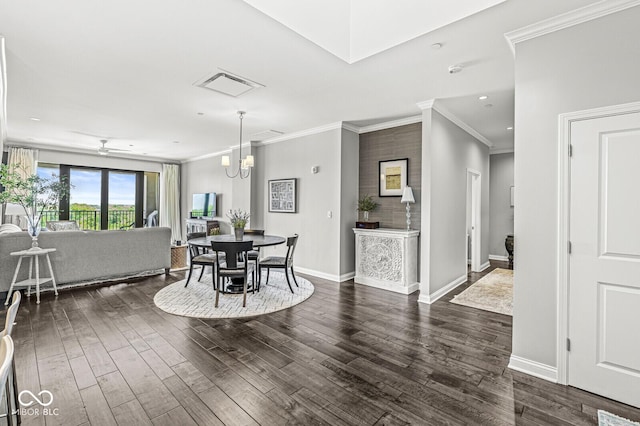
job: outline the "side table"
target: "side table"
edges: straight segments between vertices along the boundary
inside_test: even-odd
[[[171,245],[171,269],[174,270],[184,268],[187,266],[186,261],[187,245]]]
[[[36,249],[24,250],[10,253],[11,256],[20,256],[16,268],[7,296],[5,303],[6,307],[10,300],[14,287],[27,287],[28,291],[27,295],[30,296],[31,286],[35,284],[36,288],[36,295],[37,299],[36,303],[40,304],[40,285],[51,281],[56,297],[58,294],[56,284],[49,255],[49,253],[55,252],[56,248],[48,248],[44,249]],[[29,278],[25,280],[16,283],[16,280],[19,273],[22,262],[24,258],[29,258]],[[48,265],[50,276],[49,278],[40,278],[39,261],[39,256],[45,256]],[[32,278],[33,268],[35,262],[35,278]]]

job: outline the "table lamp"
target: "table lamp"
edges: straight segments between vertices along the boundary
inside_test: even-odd
[[[412,188],[408,186],[405,186],[403,192],[401,200],[401,203],[406,203],[407,231],[409,231],[411,222],[410,217],[411,217],[410,210],[410,203],[415,203],[415,199],[412,190]]]

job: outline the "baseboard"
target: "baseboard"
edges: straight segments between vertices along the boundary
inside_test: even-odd
[[[480,267],[480,271],[477,272],[482,272],[487,269],[491,266],[489,261],[487,261],[487,262],[481,265]]]
[[[442,288],[429,295],[422,295],[422,290],[417,302],[423,303],[432,304],[452,290],[459,286],[467,281],[467,274],[464,274],[453,281],[446,285]]]
[[[355,271],[340,275],[336,275],[301,267],[294,267],[294,271],[331,281],[338,282],[342,282],[347,281],[351,279],[355,276]]]
[[[356,277],[354,280],[355,283],[364,285],[401,294],[410,294],[420,289],[420,282],[415,282],[410,284],[406,287],[395,283],[390,283],[386,281],[370,277]]]
[[[508,262],[508,256],[498,255],[490,255],[488,256],[489,260],[501,261]]]
[[[541,363],[516,356],[512,354],[509,361],[508,368],[552,382],[557,383],[558,379],[557,368]]]

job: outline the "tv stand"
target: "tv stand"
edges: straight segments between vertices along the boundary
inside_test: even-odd
[[[220,228],[218,220],[214,220],[205,218],[191,218],[185,220],[186,225],[187,233],[198,232],[206,232],[207,235],[211,235],[211,230],[215,228]]]

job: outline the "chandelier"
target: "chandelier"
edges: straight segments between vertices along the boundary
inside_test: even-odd
[[[254,166],[254,159],[253,155],[248,155],[243,160],[242,155],[242,124],[243,118],[246,113],[245,111],[238,111],[240,122],[240,134],[238,159],[238,167],[234,174],[229,174],[230,160],[230,156],[227,155],[223,156],[222,155],[221,164],[225,168],[225,172],[229,178],[234,178],[238,176],[242,179],[246,178],[250,176],[251,170]]]

